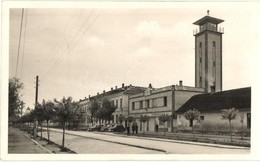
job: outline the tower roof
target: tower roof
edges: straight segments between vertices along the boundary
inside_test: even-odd
[[[204,17],[200,19],[193,23],[195,25],[201,25],[206,23],[204,22],[210,22],[211,23],[218,24],[224,22],[224,20],[216,18],[209,16],[204,16]]]

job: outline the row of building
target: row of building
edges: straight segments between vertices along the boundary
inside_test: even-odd
[[[112,116],[112,122],[116,123],[120,122],[120,117],[128,118],[130,115],[138,125],[139,131],[155,131],[155,125],[158,124],[161,131],[167,129],[167,131],[172,132],[179,127],[189,127],[191,124],[185,119],[184,114],[187,111],[191,109],[196,109],[200,111],[200,123],[210,123],[213,125],[220,125],[225,122],[221,118],[221,110],[231,108],[233,107],[239,110],[240,117],[245,116],[244,123],[250,129],[251,117],[251,87],[234,89],[232,90],[222,91],[222,39],[223,29],[218,27],[219,23],[223,22],[223,20],[209,16],[209,14],[193,23],[194,24],[199,26],[199,30],[194,33],[195,39],[195,87],[189,86],[185,86],[181,80],[178,84],[163,87],[161,88],[154,88],[150,83],[148,87],[141,87],[130,85],[126,87],[123,83],[121,87],[110,88],[112,89],[110,91],[101,93],[94,96],[90,96],[80,100],[79,102],[87,119],[85,123],[88,126],[91,122],[90,120],[91,116],[90,107],[92,101],[106,98],[116,106],[116,109]],[[162,114],[166,114],[171,117],[165,124],[158,119]],[[140,119],[141,115],[147,115],[149,120],[143,124]],[[236,120],[234,123],[234,127],[239,127],[241,120]],[[124,119],[123,124],[127,127],[128,122]]]

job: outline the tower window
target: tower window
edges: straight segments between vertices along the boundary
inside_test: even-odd
[[[214,40],[212,44],[214,48],[215,46],[216,48],[216,44]]]
[[[202,47],[202,42],[200,42],[199,47]]]

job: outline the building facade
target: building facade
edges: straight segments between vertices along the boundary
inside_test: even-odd
[[[179,85],[173,85],[161,88],[154,89],[150,86],[144,92],[133,95],[130,96],[129,101],[129,116],[132,116],[137,124],[140,132],[150,132],[148,131],[155,132],[155,126],[157,123],[159,127],[159,131],[163,131],[164,129],[168,129],[165,131],[172,131],[176,125],[176,121],[174,117],[175,115],[175,111],[194,95],[204,93],[204,89],[200,88],[184,86],[182,84],[181,80]],[[158,119],[162,114],[167,114],[171,119],[164,123]],[[144,123],[140,120],[141,115],[146,115],[149,119]]]

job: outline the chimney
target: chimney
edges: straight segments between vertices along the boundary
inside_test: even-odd
[[[103,93],[105,93],[105,90],[103,90]]]
[[[111,92],[113,89],[113,87],[111,87]]]
[[[87,97],[84,98],[87,99]]]
[[[89,94],[89,99],[91,97]]]
[[[153,88],[151,82],[149,85],[149,88]]]
[[[97,95],[99,95],[99,92],[97,92]]]
[[[124,88],[124,83],[122,83],[122,88]]]
[[[115,86],[115,89],[117,89],[117,86]]]
[[[179,86],[183,86],[183,81],[181,79],[179,82]]]

